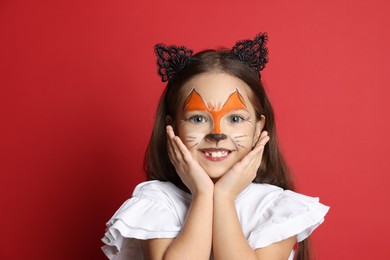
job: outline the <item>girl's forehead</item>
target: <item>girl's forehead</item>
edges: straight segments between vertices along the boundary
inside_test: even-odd
[[[187,98],[192,92],[194,89],[201,97],[205,103],[224,103],[228,99],[230,95],[236,91],[238,91],[242,97],[246,105],[250,105],[250,101],[249,97],[250,93],[250,88],[243,81],[238,78],[225,73],[217,72],[212,73],[205,73],[195,77],[193,79],[186,83],[182,90],[181,105],[184,105],[184,103]]]

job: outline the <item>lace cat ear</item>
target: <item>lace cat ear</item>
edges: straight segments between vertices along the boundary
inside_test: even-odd
[[[266,46],[267,40],[268,42],[268,37],[267,33],[260,33],[252,40],[244,40],[236,42],[236,43],[232,49],[229,58],[231,58],[240,61],[259,72],[264,69],[265,65],[268,61],[268,50]]]
[[[173,45],[168,46],[163,44],[155,44],[155,53],[157,57],[157,63],[158,69],[157,73],[161,76],[163,82],[165,82],[175,78],[178,73],[180,73],[192,58],[193,50],[187,49],[186,47]]]

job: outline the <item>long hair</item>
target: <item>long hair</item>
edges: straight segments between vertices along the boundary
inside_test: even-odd
[[[251,90],[252,94],[250,98],[255,111],[257,120],[260,120],[262,114],[265,116],[266,122],[263,130],[268,132],[270,139],[265,147],[261,165],[258,170],[255,178],[252,182],[259,183],[266,183],[278,186],[284,189],[294,190],[294,184],[289,170],[280,150],[276,134],[275,121],[273,109],[263,85],[260,79],[259,73],[239,61],[228,58],[229,50],[222,49],[220,50],[205,50],[194,55],[192,60],[174,79],[169,81],[160,99],[157,110],[155,122],[150,141],[145,154],[144,167],[146,174],[148,180],[153,180],[170,181],[180,188],[186,189],[170,160],[168,156],[167,148],[166,119],[168,115],[172,118],[176,118],[176,114],[178,110],[178,105],[182,94],[181,91],[184,85],[194,77],[203,73],[212,72],[223,72],[238,78],[247,84]],[[306,240],[299,244],[297,255],[297,260],[305,260],[309,259],[308,241]]]

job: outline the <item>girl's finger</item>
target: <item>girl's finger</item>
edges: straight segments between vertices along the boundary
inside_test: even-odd
[[[167,135],[168,149],[169,147],[168,151],[170,158],[176,162],[178,161],[177,152],[175,148],[175,145],[173,139],[175,136],[173,130],[171,126],[167,126]],[[174,161],[173,163],[175,164]]]
[[[248,161],[244,163],[246,163],[246,165],[252,164],[256,166],[255,167],[257,170],[259,168],[261,163],[265,145],[269,141],[269,137],[267,132],[265,131],[261,134],[259,142],[257,143],[255,147],[247,156]]]
[[[259,157],[259,153],[263,150],[266,143],[269,141],[268,132],[264,131],[263,131],[260,136],[258,141],[254,148],[241,160],[241,162],[243,165],[245,167],[251,163],[254,160]]]
[[[258,169],[260,167],[262,160],[264,149],[262,149],[258,157],[256,157],[255,168]]]
[[[168,125],[166,128],[167,140],[168,147],[171,151],[173,149],[172,142],[172,130],[171,126]]]
[[[173,147],[172,149],[171,140],[170,142],[169,138],[167,138],[167,149],[168,155],[172,163],[174,163],[174,161],[172,160],[177,159],[174,156]]]
[[[268,137],[267,132],[263,132],[258,142],[251,152],[247,155],[250,155],[251,158],[256,157],[263,151],[266,144],[269,140],[269,135]]]
[[[250,151],[240,162],[239,161],[241,167],[245,168],[246,167],[254,160],[257,154],[257,151],[255,150]]]
[[[169,127],[168,130],[170,133],[170,139],[173,150],[174,155],[177,161],[182,161],[183,159],[182,153],[176,140],[179,139],[180,141],[180,138],[174,134],[172,127]]]
[[[254,152],[258,154],[260,153],[262,154],[264,150],[265,146],[268,142],[270,139],[270,137],[269,137],[267,132],[263,132],[261,136],[259,141],[254,148],[253,151],[256,151]]]
[[[180,138],[175,138],[175,141],[182,154],[182,156],[185,162],[189,162],[192,158],[192,156],[190,152],[186,146],[185,144],[184,146],[184,144]]]
[[[267,131],[263,131],[260,136],[258,141],[255,147],[255,148],[259,146],[265,146],[265,144],[269,141],[270,137],[269,138],[268,133]]]
[[[257,169],[259,168],[261,164],[264,151],[265,146],[268,142],[270,140],[270,136],[269,138],[268,133],[265,133],[263,137],[262,138],[259,143],[260,143],[258,147],[255,147],[259,149],[257,160],[255,164]]]

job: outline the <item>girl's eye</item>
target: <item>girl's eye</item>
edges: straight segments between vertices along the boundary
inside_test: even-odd
[[[245,119],[242,117],[237,115],[233,115],[229,117],[229,121],[232,123],[239,123],[243,121]]]
[[[207,118],[203,117],[205,116],[198,115],[194,115],[196,116],[192,116],[190,119],[191,122],[196,123],[198,124],[207,122]]]

